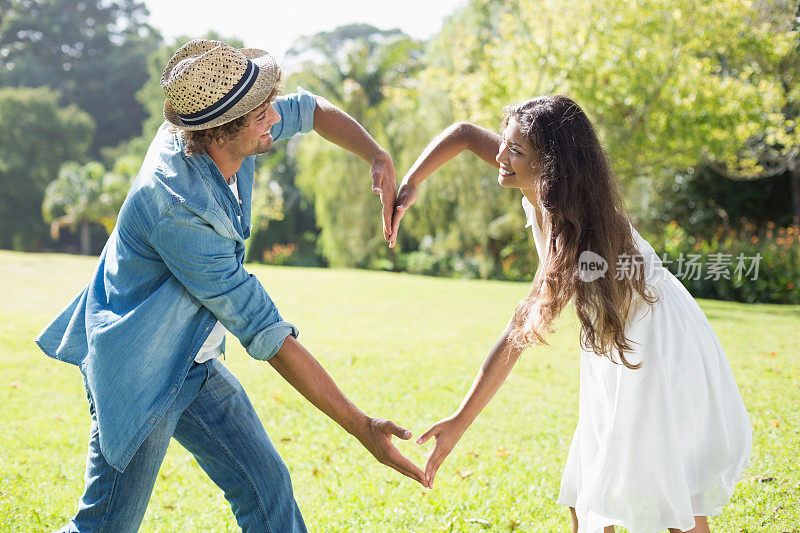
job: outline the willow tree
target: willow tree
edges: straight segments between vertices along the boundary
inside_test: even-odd
[[[366,24],[342,27],[301,40],[289,56],[289,60],[301,61],[301,70],[287,81],[288,89],[292,90],[297,85],[325,97],[354,117],[393,155],[399,151],[404,139],[390,133],[393,121],[399,120],[386,97],[388,90],[406,83],[417,67],[421,45],[398,30],[382,31]],[[370,190],[369,166],[358,158],[337,148],[316,136],[309,136],[297,145],[297,184],[305,195],[313,199],[317,223],[320,228],[319,247],[331,266],[392,267],[392,261],[382,236],[379,204]]]

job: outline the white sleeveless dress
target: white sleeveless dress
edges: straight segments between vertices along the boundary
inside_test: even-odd
[[[567,459],[557,503],[576,508],[580,533],[600,533],[605,525],[622,525],[633,533],[657,533],[671,527],[686,530],[694,527],[694,516],[717,516],[730,498],[738,481],[749,464],[752,436],[750,422],[727,358],[706,316],[682,284],[664,267],[651,246],[632,228],[639,252],[644,256],[646,281],[656,290],[659,300],[651,309],[642,303],[630,321],[625,335],[634,342],[634,353],[625,356],[633,363],[642,362],[641,368],[633,370],[581,348],[579,418]],[[546,242],[529,201],[523,197],[523,205],[542,265],[546,260]],[[607,275],[614,275],[615,265],[609,264]]]

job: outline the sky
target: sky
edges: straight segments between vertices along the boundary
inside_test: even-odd
[[[281,62],[286,51],[298,37],[331,30],[340,25],[365,22],[382,29],[398,28],[414,38],[425,39],[441,30],[444,19],[458,7],[465,4],[467,0],[371,0],[330,0],[326,1],[308,0],[223,0],[212,3],[193,0],[143,0],[150,12],[150,22],[168,41],[180,35],[202,36],[212,29],[224,37],[236,37],[241,39],[246,47],[260,48],[268,51]]]

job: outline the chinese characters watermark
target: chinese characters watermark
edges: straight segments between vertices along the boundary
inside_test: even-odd
[[[655,254],[641,255],[622,254],[617,259],[614,270],[615,279],[620,280],[633,277],[635,273],[643,268],[649,279],[662,278],[672,275],[679,279],[688,280],[708,280],[717,281],[721,279],[740,281],[744,279],[757,280],[761,258],[760,252],[750,257],[741,252],[737,255],[720,253],[708,254],[705,258],[700,254],[689,254],[681,253],[676,260],[671,260],[666,253],[659,257]],[[609,264],[604,258],[591,251],[585,251],[580,254],[578,264],[580,280],[590,282],[605,276],[609,269]]]

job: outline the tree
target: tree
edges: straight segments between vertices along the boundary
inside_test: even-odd
[[[113,229],[120,209],[129,189],[131,181],[130,177],[117,172],[107,172],[101,163],[93,161],[81,166],[74,162],[65,163],[61,168],[57,179],[48,185],[42,207],[42,211],[45,221],[51,224],[51,233],[54,240],[58,240],[61,228],[67,227],[74,231],[79,229],[81,253],[87,255],[91,253],[90,230],[92,224],[101,224],[108,235]],[[130,168],[123,160],[117,170],[131,172]]]
[[[469,120],[496,121],[503,106],[541,94],[561,92],[575,98],[593,118],[608,149],[615,170],[626,187],[633,211],[642,219],[660,189],[657,185],[676,169],[686,169],[705,159],[728,161],[734,159],[747,140],[770,128],[784,103],[780,79],[766,74],[752,56],[771,47],[784,51],[794,38],[789,31],[775,31],[778,26],[762,23],[757,4],[735,0],[705,2],[698,0],[665,0],[661,2],[589,1],[473,0],[453,21],[446,47],[447,63],[426,70],[426,79],[448,93],[454,108]],[[791,11],[779,15],[791,19]],[[485,24],[470,24],[476,18]]]
[[[301,62],[303,68],[292,77],[292,81],[318,92],[337,105],[350,107],[347,111],[359,119],[370,109],[379,105],[385,98],[382,88],[407,76],[406,59],[418,58],[420,54],[420,45],[398,29],[382,30],[367,24],[354,24],[339,27],[330,32],[320,32],[308,37],[301,37],[287,53],[287,63]]]
[[[0,57],[4,58],[0,72],[0,86],[48,86],[60,91],[65,104],[76,104],[92,116],[98,127],[93,149],[96,155],[100,147],[112,146],[139,133],[140,125],[145,116],[144,109],[134,101],[134,95],[147,78],[145,60],[161,39],[146,22],[148,12],[141,0],[89,0],[78,2],[71,0],[9,0],[3,7],[0,19]]]
[[[779,0],[770,2],[763,2],[756,6],[757,20],[760,26],[767,29],[766,35],[773,38],[757,40],[745,59],[755,65],[763,76],[776,80],[779,85],[779,98],[771,114],[771,120],[765,129],[747,140],[739,158],[722,162],[710,160],[705,162],[715,171],[733,180],[741,181],[768,180],[785,176],[789,181],[792,221],[795,225],[800,225],[800,130],[797,123],[800,112],[800,78],[797,73],[800,69],[800,2],[794,4],[786,0]],[[795,14],[793,18],[788,16],[793,10]]]
[[[674,221],[683,228],[689,228],[693,235],[713,236],[720,228],[727,228],[742,232],[754,230],[757,234],[767,228],[769,223],[784,227],[792,223],[792,200],[789,176],[784,174],[739,180],[733,180],[727,175],[716,172],[713,165],[701,165],[688,172],[678,172],[669,184],[669,192],[662,195],[662,200],[651,211],[651,215],[662,227]]]
[[[0,93],[0,230],[0,248],[10,248],[22,250],[40,249],[47,240],[47,227],[42,219],[41,206],[46,186],[56,177],[59,167],[64,160],[82,160],[86,155],[92,135],[94,125],[91,117],[73,105],[64,107],[59,105],[59,93],[46,88],[1,88]]]
[[[381,30],[368,25],[351,25],[305,38],[288,54],[290,62],[295,57],[306,57],[300,72],[290,77],[288,85],[292,87],[297,84],[330,100],[355,118],[393,155],[400,151],[400,146],[405,140],[401,137],[388,135],[394,115],[387,97],[391,88],[403,86],[419,67],[421,45],[398,30]],[[369,192],[368,167],[356,157],[342,151],[317,137],[302,139],[297,150],[297,184],[306,197],[313,199],[317,223],[320,227],[319,246],[331,266],[393,266],[381,234],[379,212],[375,199]]]

